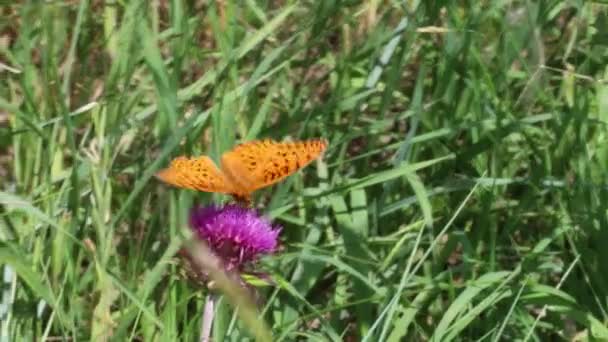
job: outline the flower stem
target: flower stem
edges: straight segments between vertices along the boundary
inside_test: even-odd
[[[209,293],[206,298],[206,302],[204,308],[203,316],[202,320],[201,329],[200,342],[209,342],[211,341],[210,337],[214,314],[215,299],[214,295]]]

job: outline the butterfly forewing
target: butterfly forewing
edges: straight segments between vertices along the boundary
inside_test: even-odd
[[[232,183],[249,192],[268,186],[277,182],[292,174],[305,166],[318,157],[327,148],[327,141],[323,139],[292,142],[276,142],[271,140],[255,141],[241,144],[222,156],[222,169]]]
[[[233,186],[226,178],[209,157],[203,156],[196,158],[188,158],[183,156],[174,159],[171,163],[169,167],[157,173],[156,177],[169,184],[184,188],[207,192],[213,192],[231,194],[235,192]]]

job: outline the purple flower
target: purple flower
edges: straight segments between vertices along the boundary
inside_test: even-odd
[[[240,270],[243,265],[256,260],[260,255],[272,253],[276,250],[278,242],[278,235],[281,229],[279,226],[273,226],[269,220],[259,216],[255,210],[241,207],[237,205],[228,205],[221,207],[211,206],[193,208],[190,215],[190,225],[196,235],[207,243],[212,251],[223,261],[227,270]]]

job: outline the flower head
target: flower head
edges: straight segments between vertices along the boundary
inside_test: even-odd
[[[191,228],[198,237],[206,242],[217,257],[221,258],[228,270],[239,269],[244,265],[257,259],[261,255],[274,252],[277,246],[278,235],[281,228],[273,225],[268,219],[259,216],[255,210],[241,207],[236,205],[228,205],[223,207],[214,206],[196,207],[192,210],[190,217]]]

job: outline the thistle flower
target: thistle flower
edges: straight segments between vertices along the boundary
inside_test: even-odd
[[[278,242],[278,235],[281,229],[279,226],[273,226],[269,220],[259,216],[255,210],[241,207],[237,205],[228,205],[223,207],[213,206],[195,207],[190,214],[190,226],[197,237],[206,242],[215,255],[224,263],[226,270],[241,270],[246,265],[257,260],[261,255],[271,253],[276,250]]]
[[[274,252],[278,243],[277,239],[281,228],[273,225],[268,219],[259,216],[255,210],[241,207],[237,205],[228,205],[223,207],[213,206],[193,208],[190,214],[190,225],[192,230],[197,237],[205,242],[192,245],[181,253],[185,258],[186,271],[190,270],[191,279],[198,282],[212,280],[206,285],[211,289],[212,283],[217,281],[218,288],[232,300],[234,304],[250,314],[246,317],[255,317],[255,305],[245,284],[239,275],[246,265],[255,261],[262,255]],[[213,292],[208,292],[201,321],[201,341],[209,341],[214,317],[215,296]],[[263,323],[248,320],[257,334],[261,334],[263,340],[270,340],[270,336]]]

